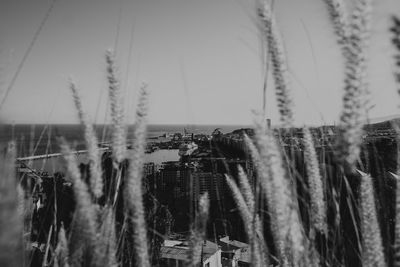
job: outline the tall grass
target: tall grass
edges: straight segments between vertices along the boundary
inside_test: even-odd
[[[280,115],[280,120],[285,128],[293,125],[293,102],[291,98],[289,72],[288,65],[284,49],[284,47],[276,21],[273,13],[268,2],[264,0],[262,2],[258,8],[257,12],[261,22],[261,31],[266,40],[266,44],[268,45],[268,52],[269,50],[272,65],[272,69],[275,85],[275,93],[278,105],[277,104]]]
[[[141,89],[141,93],[139,97],[139,102],[136,117],[133,148],[129,162],[129,174],[126,181],[125,191],[124,197],[126,201],[126,208],[134,228],[134,237],[135,253],[137,261],[137,265],[145,267],[150,265],[148,251],[144,213],[142,194],[142,167],[144,159],[144,153],[146,141],[146,129],[147,107],[147,96],[146,85],[143,85]]]
[[[304,154],[305,163],[308,175],[308,182],[310,195],[311,209],[311,219],[313,227],[317,230],[323,233],[327,232],[326,204],[325,202],[324,189],[322,178],[320,172],[319,164],[316,153],[314,145],[313,138],[308,128],[303,128],[304,138]]]
[[[118,225],[116,212],[118,207],[115,202],[115,198],[124,198],[124,215],[126,219],[122,227],[133,228],[133,246],[134,258],[129,260],[137,266],[150,266],[148,251],[144,210],[142,195],[142,170],[146,132],[147,100],[147,85],[143,85],[140,92],[136,117],[135,130],[132,137],[133,141],[132,149],[127,154],[126,143],[126,127],[123,117],[122,100],[119,90],[119,83],[116,77],[115,63],[112,53],[108,51],[106,55],[107,69],[109,84],[111,113],[113,122],[113,135],[112,149],[114,161],[113,165],[117,173],[113,178],[119,178],[118,182],[107,183],[107,187],[114,186],[116,190],[105,190],[109,193],[114,191],[115,195],[107,196],[101,201],[102,205],[97,204],[103,193],[103,184],[104,174],[100,167],[102,164],[99,153],[97,137],[88,117],[85,112],[78,89],[74,83],[70,81],[70,87],[78,116],[82,125],[88,153],[89,163],[89,177],[83,177],[75,156],[71,151],[70,146],[64,138],[59,138],[60,148],[64,159],[67,172],[67,181],[71,182],[76,204],[72,223],[67,232],[62,226],[57,233],[52,226],[48,235],[49,241],[53,240],[50,235],[57,235],[58,240],[53,251],[51,242],[47,243],[43,265],[51,264],[55,266],[121,266],[123,259],[118,256],[117,243],[129,233],[123,230],[116,231]],[[11,198],[11,196],[16,197],[16,188],[12,183],[16,181],[13,175],[15,154],[12,144],[10,146],[10,153],[7,153],[4,168],[1,173],[7,177],[5,186],[10,197],[9,203],[15,205],[15,213],[17,216],[17,201]],[[127,173],[123,171],[123,161],[128,162],[129,167]],[[5,209],[1,209],[8,214],[8,221],[13,211]],[[119,191],[124,193],[117,197]],[[3,205],[8,201],[1,201]],[[4,262],[13,262],[8,260]],[[13,236],[17,236],[14,232]],[[24,251],[20,249],[16,251]]]
[[[76,201],[76,205],[74,217],[74,224],[71,235],[69,245],[70,258],[71,264],[75,266],[80,264],[82,262],[87,265],[91,265],[96,266],[95,261],[98,254],[98,249],[96,245],[97,238],[96,236],[98,227],[97,218],[97,210],[95,205],[92,200],[88,187],[82,179],[75,156],[71,151],[65,140],[61,139],[60,141],[61,150],[64,156],[66,162],[68,177],[72,184]]]
[[[399,177],[400,173],[400,147],[399,143],[400,139],[400,127],[398,123],[394,125],[397,135],[397,165],[396,186],[396,202],[395,209],[396,213],[395,224],[395,234],[394,241],[395,257],[394,255],[395,261],[394,266],[400,266],[400,181]],[[392,42],[396,50],[395,58],[395,73],[394,73],[398,88],[398,93],[400,96],[400,19],[394,15],[393,20],[393,25],[390,29],[393,35]]]
[[[374,190],[373,188],[371,176],[361,172],[361,186],[360,190],[361,208],[361,226],[363,238],[363,242],[362,259],[363,266],[375,266],[377,267],[382,266],[386,266],[385,259],[383,252],[382,242],[375,204]]]
[[[305,167],[304,173],[296,173],[294,151],[290,151],[282,145],[281,132],[265,127],[264,118],[256,118],[254,126],[255,137],[242,136],[258,175],[249,178],[242,167],[238,166],[238,177],[226,174],[226,184],[232,195],[244,225],[245,234],[250,245],[252,266],[353,266],[357,265],[368,266],[399,266],[399,192],[396,201],[394,241],[395,255],[392,263],[384,250],[379,207],[382,200],[378,195],[377,184],[370,174],[358,172],[362,139],[362,122],[368,110],[366,76],[368,39],[370,28],[371,0],[357,0],[353,11],[349,12],[344,2],[340,0],[325,0],[344,59],[345,75],[339,137],[332,154],[337,160],[320,162],[311,131],[307,128],[303,129],[302,149],[297,150],[304,153],[300,160]],[[142,182],[148,108],[147,84],[141,87],[138,101],[132,147],[127,150],[127,128],[115,57],[112,51],[106,51],[107,73],[112,125],[113,182],[106,185],[96,135],[90,120],[86,114],[76,84],[69,82],[74,102],[83,129],[90,162],[90,174],[86,182],[67,141],[61,137],[59,141],[67,172],[66,180],[72,184],[76,204],[72,223],[68,229],[54,223],[47,234],[46,254],[42,266],[151,266],[151,261],[143,197],[144,193]],[[15,143],[11,142],[0,157],[0,266],[15,266],[28,265],[25,261],[25,252],[23,232],[23,194],[19,194],[15,171]],[[268,3],[264,1],[258,8],[257,13],[265,40],[269,50],[281,123],[287,128],[293,126],[293,102],[291,97],[288,64],[276,21]],[[207,223],[210,207],[208,194],[200,196],[198,209],[190,231],[190,247],[186,264],[190,266],[198,266],[202,261],[203,242],[207,237]],[[395,25],[393,29],[395,46],[399,51],[399,19],[394,19]],[[355,255],[349,255],[347,249],[350,242],[354,247]],[[331,163],[332,173],[328,174],[327,163]],[[347,240],[349,232],[356,240]],[[358,251],[359,243],[362,249]]]
[[[338,38],[344,57],[345,67],[344,93],[342,103],[342,110],[340,118],[340,137],[337,143],[337,153],[340,159],[350,171],[354,171],[355,164],[359,157],[363,131],[362,127],[365,120],[368,107],[368,94],[367,75],[366,71],[367,67],[367,53],[369,42],[371,20],[372,0],[357,0],[349,18],[346,11],[345,3],[340,0],[325,0]]]
[[[392,38],[392,42],[396,50],[395,58],[395,71],[394,76],[395,74],[395,79],[398,85],[398,92],[400,95],[400,18],[393,16],[392,21],[393,19],[393,25],[390,30],[391,30],[393,36]]]
[[[118,79],[118,74],[116,65],[114,52],[111,50],[107,50],[106,55],[107,70],[107,74],[109,89],[109,98],[111,113],[113,127],[112,136],[112,142],[113,154],[117,162],[121,162],[126,156],[126,129],[124,115],[124,104],[122,96],[122,92],[120,87],[120,83]]]
[[[94,131],[93,125],[91,124],[87,115],[84,111],[82,106],[81,99],[78,89],[74,82],[71,79],[70,84],[70,88],[72,92],[75,107],[78,112],[79,119],[84,128],[84,135],[86,144],[88,151],[88,156],[90,167],[90,172],[91,176],[90,183],[90,188],[92,193],[96,198],[100,198],[103,193],[103,182],[102,175],[100,167],[100,155],[98,147],[98,140],[96,135]]]

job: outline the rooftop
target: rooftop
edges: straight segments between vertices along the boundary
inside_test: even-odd
[[[165,240],[163,245],[160,250],[161,254],[161,258],[163,258],[179,260],[185,261],[187,259],[189,248],[188,242],[186,241],[172,240]],[[202,253],[203,260],[207,260],[209,258],[213,255],[220,249],[218,245],[210,241],[206,240],[203,242]]]

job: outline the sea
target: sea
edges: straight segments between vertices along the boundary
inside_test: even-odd
[[[4,124],[0,126],[0,149],[4,150],[8,142],[15,141],[17,150],[17,158],[32,156],[60,153],[59,138],[62,137],[67,141],[73,150],[85,150],[85,146],[83,130],[82,126],[78,124]],[[165,134],[183,133],[206,134],[211,134],[215,129],[219,129],[223,133],[228,133],[237,129],[250,127],[245,125],[193,125],[175,124],[155,125],[150,124],[147,128],[147,137],[149,142],[162,141]],[[178,150],[172,149],[170,150],[157,150],[151,153],[146,154],[145,161],[159,164],[163,162],[179,160]],[[28,162],[33,169],[53,173],[61,168],[62,163],[60,158],[44,159]],[[111,139],[112,125],[93,125],[100,143],[109,143]],[[128,144],[132,138],[134,125],[129,125],[127,133]],[[87,160],[85,154],[77,155],[78,162],[86,163]]]

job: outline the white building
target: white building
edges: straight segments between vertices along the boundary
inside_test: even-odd
[[[160,250],[161,254],[160,257],[162,266],[171,267],[176,267],[187,266],[187,261],[189,253],[190,253],[188,243],[187,241],[169,240],[165,240]],[[221,258],[221,251],[220,247],[216,244],[212,242],[206,240],[203,242],[202,253],[202,262],[197,266],[202,267],[222,267]]]

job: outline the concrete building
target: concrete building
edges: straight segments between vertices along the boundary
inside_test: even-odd
[[[153,176],[154,175],[156,171],[156,167],[154,163],[152,162],[148,162],[150,163],[145,163],[143,166],[143,177],[146,178],[149,176]]]
[[[227,189],[225,184],[224,177],[221,173],[203,172],[196,172],[192,174],[193,180],[193,190],[195,202],[199,200],[200,196],[206,192],[208,192],[209,197],[210,201],[219,201],[223,199]]]
[[[245,267],[250,266],[251,260],[250,246],[248,244],[238,241],[229,239],[229,236],[225,236],[218,241],[218,245],[220,246],[221,250],[221,261],[223,267]]]
[[[160,265],[167,267],[180,267],[187,266],[187,262],[190,250],[189,251],[189,246],[187,241],[170,240],[165,240],[160,250]],[[210,241],[204,240],[201,253],[201,263],[197,266],[206,267],[222,267],[221,258],[221,250],[218,245]]]
[[[190,166],[183,165],[179,162],[172,162],[163,165],[158,174],[157,181],[156,180],[158,192],[167,192],[176,199],[179,199],[188,197],[190,193],[190,185],[191,173],[192,171]]]

